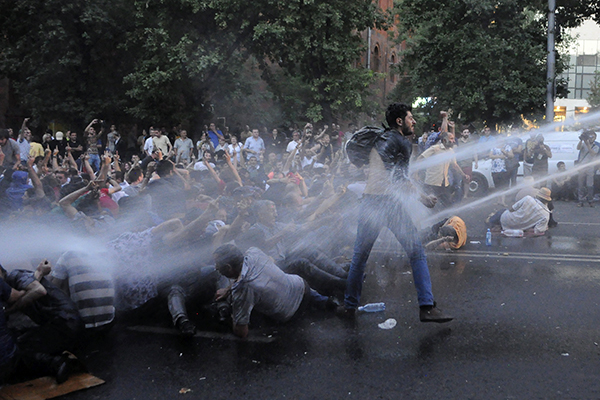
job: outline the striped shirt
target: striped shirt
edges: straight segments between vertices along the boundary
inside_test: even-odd
[[[503,229],[519,229],[523,230],[533,228],[535,232],[539,234],[547,231],[550,214],[548,207],[539,200],[530,196],[525,196],[512,206],[513,212],[506,210],[501,216],[501,224]]]
[[[96,328],[111,323],[115,315],[114,300],[115,292],[113,282],[111,276],[108,272],[101,270],[92,266],[90,262],[85,258],[85,254],[80,252],[68,251],[61,256],[52,271],[51,275],[58,280],[68,280],[69,289],[71,298],[77,306],[82,319],[86,328]]]

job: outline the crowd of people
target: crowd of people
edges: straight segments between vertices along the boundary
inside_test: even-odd
[[[467,127],[456,138],[455,127],[445,111],[438,127],[415,141],[412,108],[395,102],[386,111],[387,130],[373,139],[363,168],[350,163],[345,145],[352,137],[353,131],[344,132],[335,124],[315,130],[311,124],[290,131],[246,128],[234,134],[211,123],[194,142],[184,129],[165,130],[153,127],[136,138],[121,136],[115,126],[94,118],[81,134],[47,131],[39,138],[33,137],[26,118],[18,132],[0,128],[0,220],[2,224],[88,238],[90,242],[73,241],[73,248],[47,255],[35,269],[0,269],[0,297],[7,306],[0,314],[0,379],[33,371],[55,375],[59,383],[84,366],[75,358],[80,337],[111,329],[119,315],[142,315],[158,308],[168,309],[173,323],[183,336],[194,336],[197,322],[190,318],[190,310],[205,309],[210,317],[233,328],[234,335],[247,337],[253,310],[283,323],[309,307],[331,311],[352,319],[359,305],[367,259],[382,227],[390,228],[406,252],[413,272],[421,322],[448,322],[453,318],[436,307],[424,249],[442,247],[457,249],[466,244],[466,224],[455,215],[429,227],[417,227],[413,222],[405,199],[417,199],[428,208],[442,209],[465,199],[473,166],[485,157],[493,160],[493,179],[500,190],[516,185],[516,169],[522,161],[527,175],[538,177],[547,172],[551,152],[538,135],[523,143],[517,136],[494,135],[487,127],[477,141],[494,143],[489,152],[454,158],[452,152],[475,141]],[[509,210],[490,217],[489,223],[545,232],[551,219],[551,194],[561,199],[573,194],[573,185],[562,177],[551,180],[552,189],[530,186]],[[578,201],[593,206],[595,166],[580,172]],[[7,327],[7,316],[20,310],[38,325],[15,336]],[[592,131],[582,134],[580,164],[594,161],[600,149]],[[409,162],[433,160],[422,172],[410,173]],[[413,196],[398,200],[397,193]]]

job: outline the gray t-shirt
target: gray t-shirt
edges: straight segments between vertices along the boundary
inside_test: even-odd
[[[292,318],[302,302],[305,290],[305,284],[303,279],[296,275],[286,274],[273,263],[269,257],[257,248],[253,247],[246,252],[240,277],[232,286],[233,314],[234,323],[238,325],[248,325],[251,313],[253,309],[278,321],[285,322]]]
[[[7,168],[11,167],[15,164],[16,160],[16,155],[20,153],[20,149],[16,141],[12,139],[8,139],[2,147],[2,151],[5,156],[4,161],[2,166]]]

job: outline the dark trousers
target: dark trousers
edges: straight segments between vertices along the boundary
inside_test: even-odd
[[[26,351],[55,355],[60,354],[66,350],[73,352],[77,347],[80,337],[84,330],[83,322],[79,319],[66,320],[61,318],[55,318],[50,322],[38,327],[30,329],[18,338],[17,343],[18,347]]]
[[[305,258],[300,258],[288,257],[277,265],[286,273],[298,275],[307,281],[311,288],[313,288],[320,293],[327,295],[333,295],[344,292],[346,287],[346,279],[341,278],[322,270]]]

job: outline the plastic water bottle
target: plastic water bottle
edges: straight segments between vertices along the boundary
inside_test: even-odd
[[[524,235],[524,234],[523,230],[519,229],[506,229],[501,232],[506,236],[511,237],[523,237]]]
[[[381,302],[379,303],[370,303],[363,306],[358,307],[358,311],[361,312],[380,312],[385,310],[385,303]]]
[[[492,234],[490,229],[488,227],[486,235],[486,244],[487,246],[491,246],[492,242]]]

